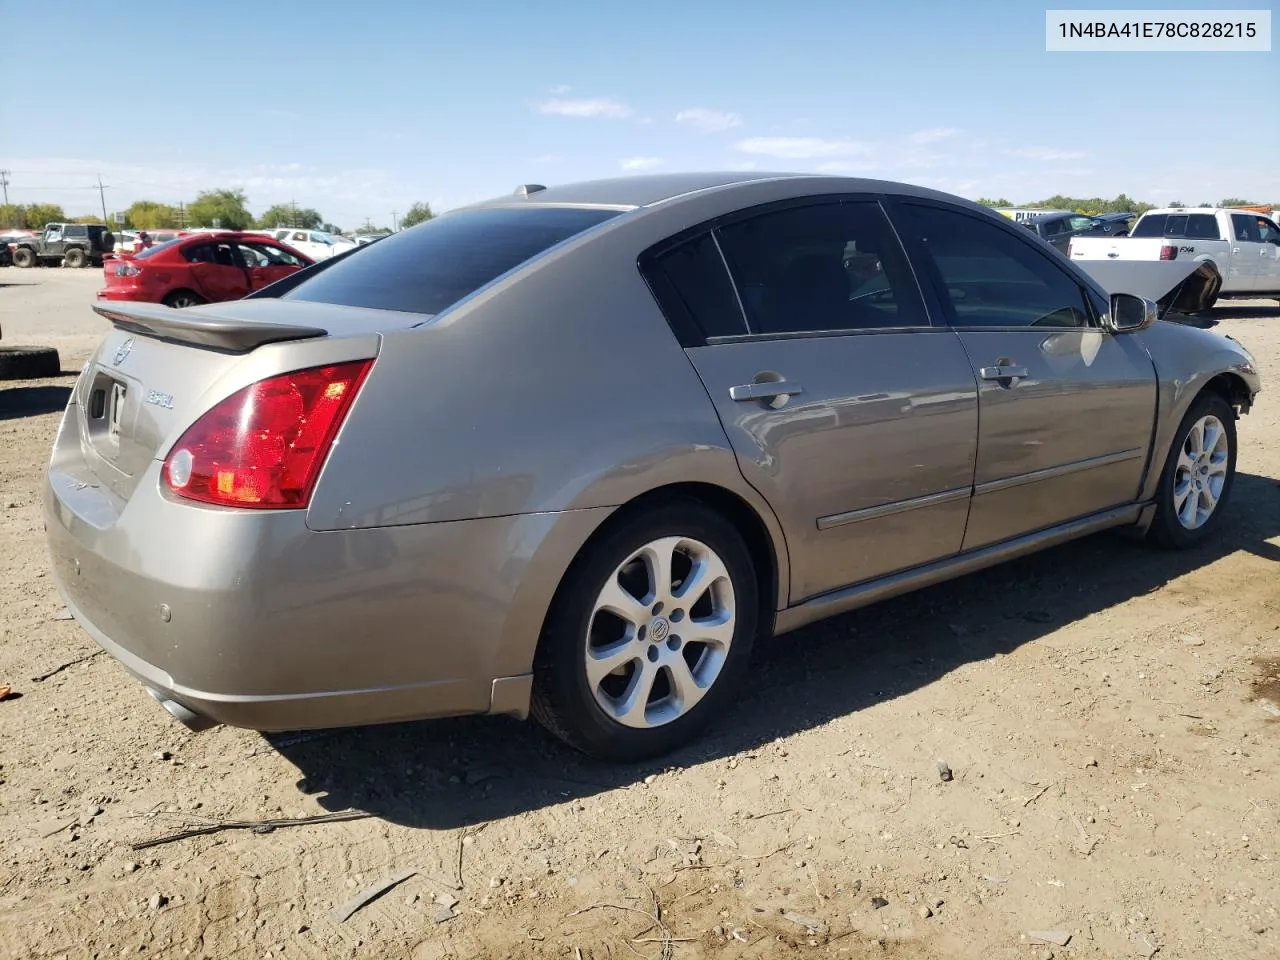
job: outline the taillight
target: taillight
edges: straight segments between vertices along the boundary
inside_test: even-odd
[[[373,361],[365,360],[290,372],[249,385],[217,404],[186,430],[166,458],[162,473],[167,489],[184,498],[219,505],[255,508],[306,508],[320,470],[337,433]]]
[[[1165,261],[1176,259],[1177,253],[1177,246],[1175,245],[1166,244],[1161,246],[1160,259]]]
[[[115,275],[118,277],[133,277],[138,275],[142,272],[141,268],[129,263],[119,264],[115,269]]]

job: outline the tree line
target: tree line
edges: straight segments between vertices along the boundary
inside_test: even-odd
[[[1096,216],[1101,214],[1132,212],[1140,215],[1160,205],[1135,200],[1122,193],[1110,200],[1100,197],[1084,198],[1055,195],[1047,199],[1023,204],[1015,204],[1004,198],[995,199],[979,198],[976,203],[994,208],[1069,210],[1080,214]],[[1208,201],[1193,205],[1203,207],[1235,207],[1260,205],[1266,201],[1251,201],[1238,198],[1227,198],[1214,203]],[[1185,208],[1192,205],[1177,201],[1163,205],[1172,208]],[[1280,208],[1280,203],[1273,203],[1272,208]]]
[[[191,203],[170,204],[148,200],[137,200],[125,210],[125,229],[150,230],[192,227],[217,227],[229,230],[266,229],[282,226],[303,229],[322,229],[332,233],[344,232],[314,209],[293,204],[276,204],[256,218],[248,209],[248,198],[241,189],[217,189],[200,192]],[[55,203],[0,204],[0,227],[37,230],[49,223],[67,222],[100,223],[102,218],[93,215],[68,218],[63,208]],[[428,202],[413,203],[397,225],[406,228],[433,218],[434,214]],[[389,233],[390,228],[367,221],[357,227],[362,233]]]

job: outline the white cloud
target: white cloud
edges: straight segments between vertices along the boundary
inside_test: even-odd
[[[706,132],[721,132],[739,126],[743,123],[743,118],[737,113],[700,108],[691,108],[677,113],[674,119],[678,122],[690,124]]]
[[[954,128],[932,128],[913,133],[908,137],[909,141],[915,144],[927,144],[950,138],[956,135],[959,132]]]
[[[557,85],[550,88],[549,93],[553,96],[563,96],[571,92],[572,88],[568,85]]]
[[[537,104],[537,110],[544,114],[584,118],[604,118],[617,119],[629,117],[633,112],[630,107],[615,100],[606,98],[567,99],[555,97]]]
[[[740,141],[734,146],[738,151],[749,154],[767,156],[784,159],[810,159],[867,156],[871,151],[867,145],[846,139],[829,139],[810,137],[756,137]]]
[[[620,162],[620,166],[622,170],[630,172],[642,171],[655,168],[663,163],[662,158],[647,156],[640,156],[622,159]]]
[[[1014,155],[1041,161],[1055,161],[1079,159],[1085,157],[1086,153],[1082,151],[1039,147],[1016,148],[1010,152]]]

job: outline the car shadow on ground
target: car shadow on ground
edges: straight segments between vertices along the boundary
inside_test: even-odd
[[[299,791],[314,796],[326,810],[361,809],[396,824],[427,829],[457,828],[636,785],[646,776],[672,766],[686,767],[734,755],[922,688],[965,664],[1006,654],[1063,626],[1137,596],[1156,591],[1169,582],[1240,550],[1280,563],[1280,548],[1267,541],[1280,535],[1280,484],[1269,478],[1238,473],[1228,515],[1211,541],[1191,551],[1164,551],[1113,532],[1100,534],[758,643],[748,687],[709,733],[679,752],[647,765],[610,765],[592,761],[559,744],[532,721],[522,724],[509,718],[481,717],[307,733],[268,735],[270,743],[300,770]]]
[[[8,387],[0,386],[0,421],[9,420],[58,412],[66,408],[71,392],[71,386],[44,385],[40,386]],[[66,370],[60,375],[67,375]]]

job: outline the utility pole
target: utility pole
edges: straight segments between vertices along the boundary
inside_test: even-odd
[[[398,213],[397,209],[392,211],[393,217],[393,233],[398,231]]]
[[[105,225],[108,221],[107,213],[105,203],[105,195],[104,191],[106,187],[102,183],[101,177],[99,174],[98,179],[97,187],[99,191],[102,208],[103,220]]]
[[[0,170],[0,185],[3,189],[4,205],[8,206],[7,186],[9,185],[9,180],[10,170]]]

